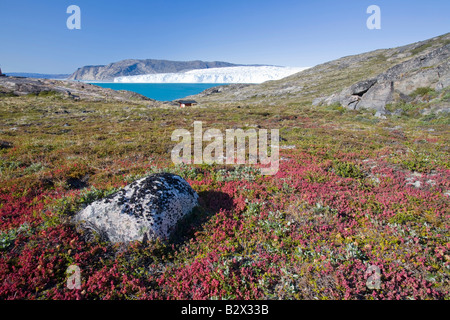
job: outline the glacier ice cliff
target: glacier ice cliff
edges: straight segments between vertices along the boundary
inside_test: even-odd
[[[278,80],[307,69],[308,68],[292,67],[264,66],[244,66],[242,67],[230,67],[203,69],[177,73],[170,73],[152,74],[121,77],[116,77],[113,82],[122,83],[260,83],[271,80]]]

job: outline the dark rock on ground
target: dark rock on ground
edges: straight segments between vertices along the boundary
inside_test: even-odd
[[[2,140],[0,140],[0,150],[2,149],[6,149],[14,147],[12,146],[14,145],[10,142]]]

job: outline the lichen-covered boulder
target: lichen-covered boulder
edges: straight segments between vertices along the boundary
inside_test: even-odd
[[[111,242],[123,242],[163,239],[167,239],[177,223],[182,217],[191,212],[194,207],[198,205],[198,195],[184,179],[176,175],[167,173],[160,173],[151,175],[132,183],[115,193],[103,199],[94,202],[74,216],[74,221],[78,227],[86,231],[94,231]]]

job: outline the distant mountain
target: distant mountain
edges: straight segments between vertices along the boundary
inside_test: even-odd
[[[243,66],[225,62],[220,62],[216,61],[212,62],[198,61],[176,61],[149,59],[144,60],[128,59],[106,65],[91,66],[87,66],[80,68],[67,78],[70,80],[83,80],[87,81],[91,80],[96,81],[111,81],[116,77],[142,75],[147,74],[174,73],[198,69],[219,68],[237,66]]]
[[[71,75],[69,74],[49,74],[31,73],[27,73],[19,72],[21,73],[14,72],[10,72],[12,73],[4,73],[8,76],[19,77],[33,78],[48,79],[66,79]]]

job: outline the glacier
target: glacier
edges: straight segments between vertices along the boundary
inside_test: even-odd
[[[215,68],[191,70],[186,72],[172,73],[149,74],[143,75],[118,77],[114,78],[114,82],[121,83],[223,83],[250,83],[255,84],[273,80],[278,80],[291,75],[302,71],[309,68],[302,67],[257,66],[241,66],[237,67],[231,67]]]

